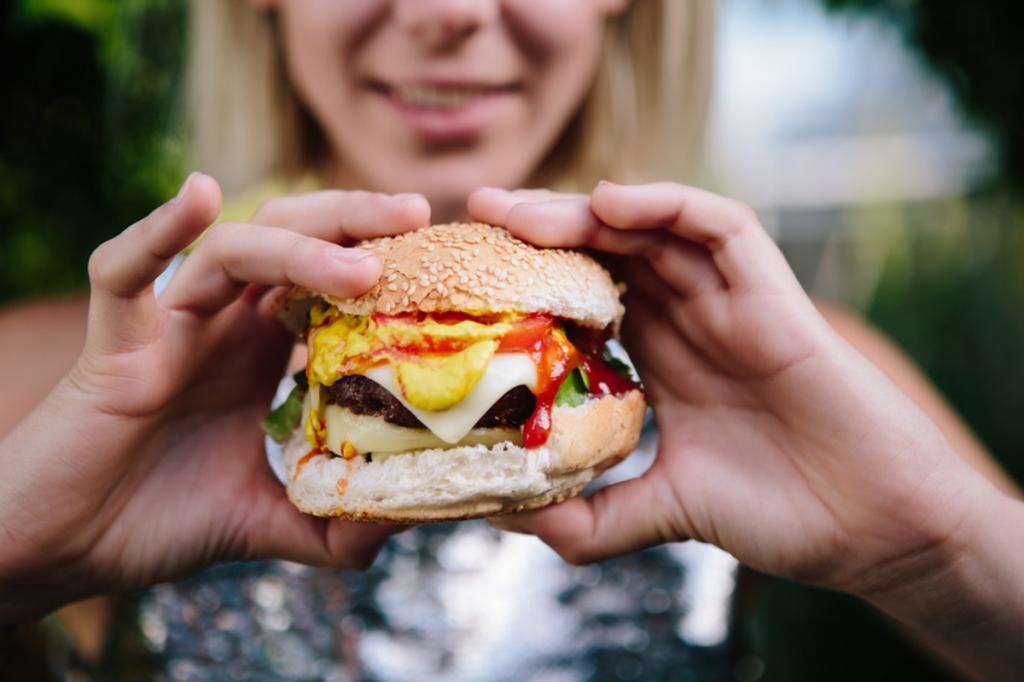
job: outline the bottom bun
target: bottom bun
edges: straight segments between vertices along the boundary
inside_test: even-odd
[[[300,428],[294,432],[284,448],[284,465],[288,478],[287,495],[300,511],[320,516],[380,522],[413,523],[467,519],[538,508],[578,495],[590,481],[634,450],[638,441],[645,410],[644,395],[639,391],[632,391],[621,397],[606,396],[575,407],[556,407],[552,414],[552,433],[546,445],[532,450],[509,443],[414,451],[368,462],[359,456],[350,460],[319,454],[300,464],[310,448]]]

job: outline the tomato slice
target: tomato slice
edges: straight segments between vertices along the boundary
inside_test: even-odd
[[[539,343],[547,336],[553,325],[553,318],[548,315],[537,314],[528,316],[517,322],[512,330],[501,337],[498,352],[525,352],[536,351]]]

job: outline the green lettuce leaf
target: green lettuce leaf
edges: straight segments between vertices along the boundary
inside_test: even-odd
[[[554,403],[559,406],[564,406],[575,407],[581,405],[588,399],[589,393],[588,382],[584,372],[579,368],[575,368],[565,378],[556,393]]]
[[[611,369],[621,376],[639,384],[639,379],[625,362],[613,355],[606,345],[602,350],[601,358],[608,366]]]
[[[268,414],[261,424],[262,430],[273,440],[278,443],[283,443],[300,424],[303,408],[303,401],[307,388],[301,385],[297,385],[291,392],[285,402]]]

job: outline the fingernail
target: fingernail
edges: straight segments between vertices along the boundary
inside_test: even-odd
[[[331,256],[336,260],[347,265],[355,264],[366,260],[375,256],[373,253],[367,250],[351,248],[346,248],[338,246],[331,249]]]
[[[187,177],[181,186],[177,194],[169,203],[173,205],[179,204],[186,194],[189,187],[194,177],[199,174],[193,170]]]
[[[598,186],[606,186],[613,187],[618,186],[616,185],[618,184],[608,180],[603,179],[599,181]]]

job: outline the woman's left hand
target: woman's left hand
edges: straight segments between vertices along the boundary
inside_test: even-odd
[[[550,508],[498,521],[505,528],[537,534],[570,562],[586,562],[665,542],[694,538],[716,544],[756,569],[862,595],[922,578],[950,561],[983,511],[1002,509],[990,501],[1003,496],[959,459],[934,424],[889,379],[832,330],[799,285],[784,259],[749,207],[711,193],[671,183],[631,186],[602,183],[589,195],[566,195],[542,191],[478,190],[468,201],[473,218],[506,227],[514,234],[539,246],[584,247],[617,255],[627,288],[622,337],[652,400],[660,437],[658,457],[644,476]]]

